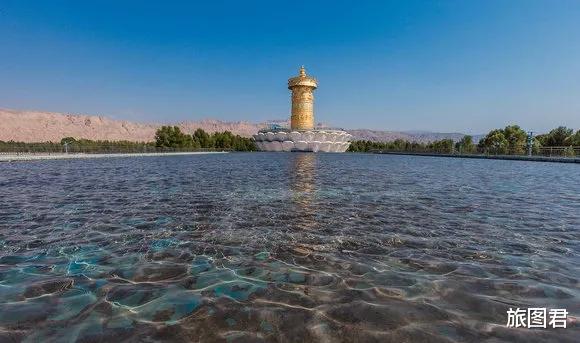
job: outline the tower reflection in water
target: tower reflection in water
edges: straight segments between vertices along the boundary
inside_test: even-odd
[[[295,227],[299,229],[313,229],[317,227],[316,212],[316,198],[317,188],[316,181],[317,159],[316,154],[310,153],[297,153],[291,155],[290,172],[289,170],[291,196],[293,217],[295,222]]]

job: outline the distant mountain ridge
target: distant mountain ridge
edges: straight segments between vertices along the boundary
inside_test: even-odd
[[[208,132],[223,131],[227,130],[245,137],[249,137],[260,129],[264,125],[242,121],[234,122],[226,122],[218,120],[208,119],[197,121],[188,121],[177,123],[142,123],[111,119],[104,116],[69,114],[35,111],[23,111],[4,109],[0,109],[0,141],[44,142],[48,141],[58,142],[64,137],[70,137],[94,140],[122,140],[142,142],[154,141],[155,131],[163,125],[178,125],[185,133],[193,133],[197,128],[201,128]]]
[[[103,116],[34,111],[26,111],[6,109],[0,109],[0,141],[43,142],[58,142],[64,137],[70,137],[94,140],[123,140],[145,142],[154,140],[155,131],[162,125],[178,125],[184,132],[192,134],[198,127],[210,133],[218,131],[228,131],[246,137],[250,137],[267,124],[243,121],[229,122],[212,119],[207,119],[196,121],[187,121],[176,123],[142,123],[113,119]],[[424,143],[436,140],[450,138],[454,140],[459,140],[465,135],[461,133],[440,133],[420,131],[386,131],[362,129],[348,130],[355,140],[388,141],[399,139]],[[329,127],[325,124],[318,124],[319,127]],[[287,121],[282,120],[274,122],[287,123]],[[476,136],[473,140],[477,142]]]

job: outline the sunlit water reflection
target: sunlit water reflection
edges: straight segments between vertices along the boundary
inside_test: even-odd
[[[566,164],[353,154],[243,153],[239,154],[59,161],[0,164],[0,341],[165,341],[423,341],[574,341],[578,336],[580,256],[580,167]],[[506,329],[508,307],[567,308],[570,313],[569,329]]]

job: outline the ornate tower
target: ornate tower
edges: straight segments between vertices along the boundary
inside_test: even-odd
[[[314,99],[313,92],[317,87],[317,79],[307,75],[304,66],[302,66],[299,72],[299,76],[288,79],[288,89],[290,89],[292,93],[291,124],[292,131],[309,130],[314,129],[314,118],[313,107]]]
[[[264,151],[271,151],[324,152],[344,152],[349,148],[351,135],[340,129],[327,128],[315,129],[313,108],[314,98],[313,93],[317,86],[317,79],[307,75],[303,66],[299,70],[299,75],[288,80],[288,88],[291,92],[292,105],[291,112],[291,129],[285,128],[275,125],[259,130],[259,132],[253,136],[258,149]]]

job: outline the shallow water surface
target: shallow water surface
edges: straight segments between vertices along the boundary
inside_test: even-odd
[[[30,162],[0,164],[0,341],[234,341],[336,342],[341,341],[493,342],[500,341],[575,341],[579,336],[577,319],[580,315],[580,167],[570,164],[359,154],[234,153],[223,155],[211,155]],[[570,312],[568,329],[506,329],[508,308],[566,308]]]

